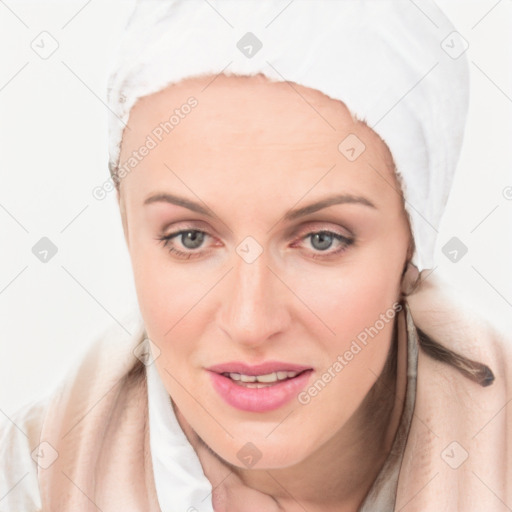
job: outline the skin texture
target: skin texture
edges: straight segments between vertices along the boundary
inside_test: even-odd
[[[389,322],[307,406],[293,400],[275,411],[257,413],[240,411],[225,403],[212,387],[206,367],[228,361],[242,361],[249,364],[278,360],[314,367],[311,384],[345,352],[360,332],[371,325],[399,299],[402,272],[410,255],[410,230],[390,153],[380,138],[362,122],[355,121],[343,103],[297,84],[273,83],[262,76],[244,77],[220,75],[186,80],[138,101],[132,111],[122,144],[120,162],[124,162],[171,113],[193,95],[199,103],[121,180],[118,198],[140,306],[149,337],[161,352],[155,363],[173,402],[179,422],[198,453],[206,475],[216,488],[213,497],[216,510],[356,510],[382,465],[396,430],[405,378],[383,370],[392,342],[393,322]],[[337,204],[294,220],[284,221],[286,211],[306,206],[336,192],[366,197],[376,208],[356,203]],[[199,203],[214,215],[210,216],[164,202],[143,203],[149,196],[159,193],[175,194]],[[166,245],[157,238],[186,229],[207,232],[200,248],[190,249],[179,234]],[[355,134],[367,148],[355,161],[349,161],[337,148],[349,134]],[[264,251],[250,264],[237,253],[238,245],[250,235]],[[244,466],[236,455],[247,442],[255,444],[262,457],[252,469]],[[309,234],[327,230],[353,240],[349,245],[334,238],[316,242]],[[364,400],[382,373],[376,400]],[[187,260],[169,252],[169,246],[193,256]]]

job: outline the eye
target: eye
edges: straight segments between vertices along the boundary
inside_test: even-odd
[[[202,256],[205,250],[201,249],[206,239],[212,237],[204,231],[196,229],[183,229],[157,238],[169,252],[178,258],[183,259],[192,259]],[[311,231],[300,237],[298,241],[293,243],[292,247],[296,246],[305,240],[310,239],[310,244],[313,248],[312,258],[330,258],[340,254],[346,250],[350,245],[354,243],[354,239],[344,236],[339,233],[328,230]],[[334,246],[338,247],[334,250],[329,250]],[[177,245],[184,249],[180,250]]]
[[[312,258],[328,258],[343,253],[355,240],[347,237],[346,237],[336,232],[325,230],[310,232],[300,238],[300,241],[310,239],[310,243],[316,253],[317,254],[312,254]],[[328,250],[334,245],[338,245],[337,249],[330,251]]]
[[[210,236],[204,231],[193,229],[186,229],[156,238],[162,243],[164,247],[168,248],[169,252],[180,258],[187,259],[194,258],[201,255],[203,251],[198,251],[206,237]],[[193,251],[191,252],[181,251],[175,247],[174,239],[177,239],[182,246],[188,251]],[[197,254],[193,254],[195,250]]]

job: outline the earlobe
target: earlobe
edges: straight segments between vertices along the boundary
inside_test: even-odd
[[[418,269],[413,263],[409,261],[403,274],[401,284],[401,292],[403,296],[407,296],[413,293],[417,287],[419,283],[420,279],[420,274]]]

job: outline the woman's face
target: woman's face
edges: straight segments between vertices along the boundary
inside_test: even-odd
[[[140,100],[132,110],[122,146],[120,165],[135,157],[120,184],[120,203],[140,307],[149,338],[161,351],[155,362],[162,380],[181,414],[204,442],[229,463],[242,467],[259,458],[257,467],[286,467],[304,460],[339,433],[354,414],[382,370],[391,342],[395,304],[400,294],[400,281],[409,246],[409,226],[387,148],[370,128],[353,120],[343,104],[314,90],[288,83],[273,83],[262,77],[220,77],[187,80]]]

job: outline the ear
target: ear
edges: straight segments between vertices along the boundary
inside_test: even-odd
[[[127,224],[126,214],[126,210],[124,200],[120,192],[120,188],[116,186],[116,195],[120,213],[125,241],[129,249],[129,238]]]

